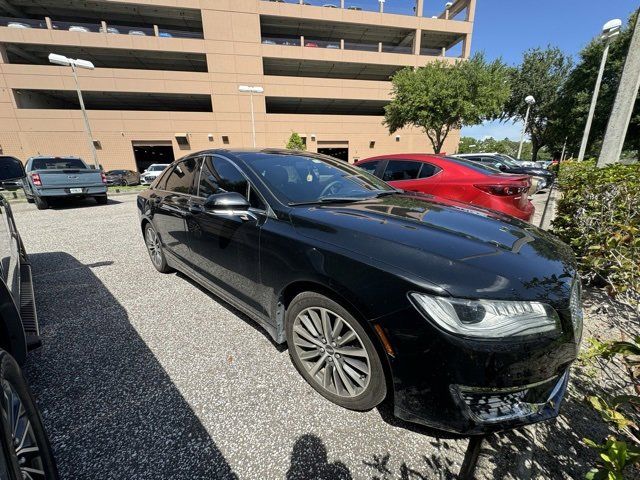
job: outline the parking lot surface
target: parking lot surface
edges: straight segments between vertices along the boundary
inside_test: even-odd
[[[161,275],[152,267],[142,240],[136,212],[135,195],[116,197],[103,207],[92,201],[61,205],[43,212],[26,203],[13,206],[16,221],[33,264],[36,297],[44,347],[30,355],[25,372],[36,395],[63,479],[137,478],[242,479],[403,479],[450,478],[460,467],[468,441],[430,436],[430,432],[396,420],[387,405],[368,412],[351,412],[330,403],[307,385],[291,364],[287,351],[275,345],[255,323],[180,274]]]

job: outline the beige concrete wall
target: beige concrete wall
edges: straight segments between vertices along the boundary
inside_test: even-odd
[[[88,111],[94,138],[100,141],[99,159],[105,168],[135,168],[132,141],[172,141],[176,157],[201,149],[221,147],[251,147],[250,96],[237,92],[238,84],[262,85],[267,96],[379,100],[390,99],[390,82],[296,77],[264,76],[262,69],[262,56],[407,66],[420,66],[432,61],[433,57],[403,54],[337,50],[261,44],[259,14],[298,16],[344,22],[459,33],[470,36],[473,24],[465,22],[294,5],[252,0],[123,0],[127,3],[201,8],[204,39],[163,38],[31,29],[11,29],[0,26],[0,43],[31,43],[51,45],[53,52],[56,45],[161,51],[204,53],[207,59],[208,72],[151,71],[135,69],[99,68],[93,71],[80,71],[80,82],[83,90],[127,92],[188,93],[212,95],[213,112]],[[67,110],[17,109],[12,89],[75,89],[70,70],[66,67],[8,64],[0,54],[0,146],[2,153],[25,159],[37,154],[74,155],[91,158],[80,112]],[[391,152],[432,152],[424,132],[408,129],[390,136],[382,124],[382,117],[362,116],[266,114],[264,96],[256,95],[254,101],[258,146],[283,147],[292,131],[306,136],[309,150],[316,151],[319,142],[348,142],[350,160]],[[180,148],[175,139],[175,133],[189,133],[189,149]],[[454,132],[445,143],[445,150],[451,152],[457,148],[458,133]],[[229,145],[223,145],[222,136],[229,136]]]

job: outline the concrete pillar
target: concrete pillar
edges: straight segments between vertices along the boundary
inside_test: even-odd
[[[416,0],[415,13],[416,16],[421,17],[423,16],[423,14],[424,0]]]
[[[444,19],[447,20],[449,19],[450,11],[450,9],[448,8],[446,8],[444,14]]]
[[[300,38],[300,44],[303,48],[305,43],[304,35],[301,35]]]
[[[107,22],[103,20],[102,22],[101,20],[101,31],[106,35],[108,32],[107,28],[108,30]]]
[[[612,111],[608,123],[600,155],[596,166],[601,167],[618,162],[621,155],[629,124],[640,87],[640,50],[640,16],[638,16],[629,48]]]
[[[4,63],[8,63],[8,58],[6,48],[4,45],[0,44],[0,64]]]
[[[340,39],[340,49],[343,50],[344,50],[345,43],[344,39]]]
[[[471,54],[471,42],[472,34],[470,33],[466,35],[465,36],[463,42],[462,49],[462,53],[461,58],[469,58]]]
[[[384,12],[384,1],[386,0],[378,0],[379,2],[379,12],[382,13]]]
[[[49,29],[53,29],[52,22],[50,17],[45,17],[45,22],[48,30]]]
[[[382,52],[382,42],[378,42],[378,52]]]
[[[345,8],[345,2],[344,0],[340,0],[340,8],[343,9]]]
[[[416,55],[420,55],[422,30],[420,29],[416,29],[415,34],[413,48],[413,54]]]
[[[469,0],[468,3],[466,20],[469,22],[473,22],[475,17],[476,0]]]
[[[154,36],[159,37],[159,29],[158,25],[154,24],[153,27],[154,32]]]
[[[446,49],[447,51],[446,47],[442,47],[441,52],[441,56],[444,57],[446,56]]]

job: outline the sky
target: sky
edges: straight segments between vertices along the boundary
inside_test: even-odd
[[[507,64],[518,65],[525,50],[536,47],[557,46],[565,52],[576,57],[579,52],[590,40],[601,32],[602,24],[611,19],[620,17],[625,23],[631,13],[640,6],[640,0],[477,0],[472,45],[472,53],[484,51],[489,60],[501,57]],[[522,124],[487,122],[481,125],[462,128],[462,135],[481,139],[490,136],[499,139],[507,138],[519,140]]]

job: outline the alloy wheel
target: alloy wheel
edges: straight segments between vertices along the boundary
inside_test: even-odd
[[[1,395],[0,400],[0,414],[8,427],[12,442],[10,446],[11,451],[17,458],[18,463],[23,480],[28,480],[45,479],[46,477],[40,448],[37,442],[36,436],[22,401],[14,388],[8,381],[2,379],[0,391]]]
[[[152,227],[147,227],[145,234],[145,241],[152,261],[156,267],[160,267],[162,264],[162,253],[160,241],[158,235]]]
[[[367,352],[361,339],[351,325],[343,318],[331,310],[320,307],[311,307],[300,312],[293,322],[293,340],[295,353],[310,376],[325,390],[335,395],[343,397],[355,397],[364,392],[369,384],[371,373],[371,363]]]

